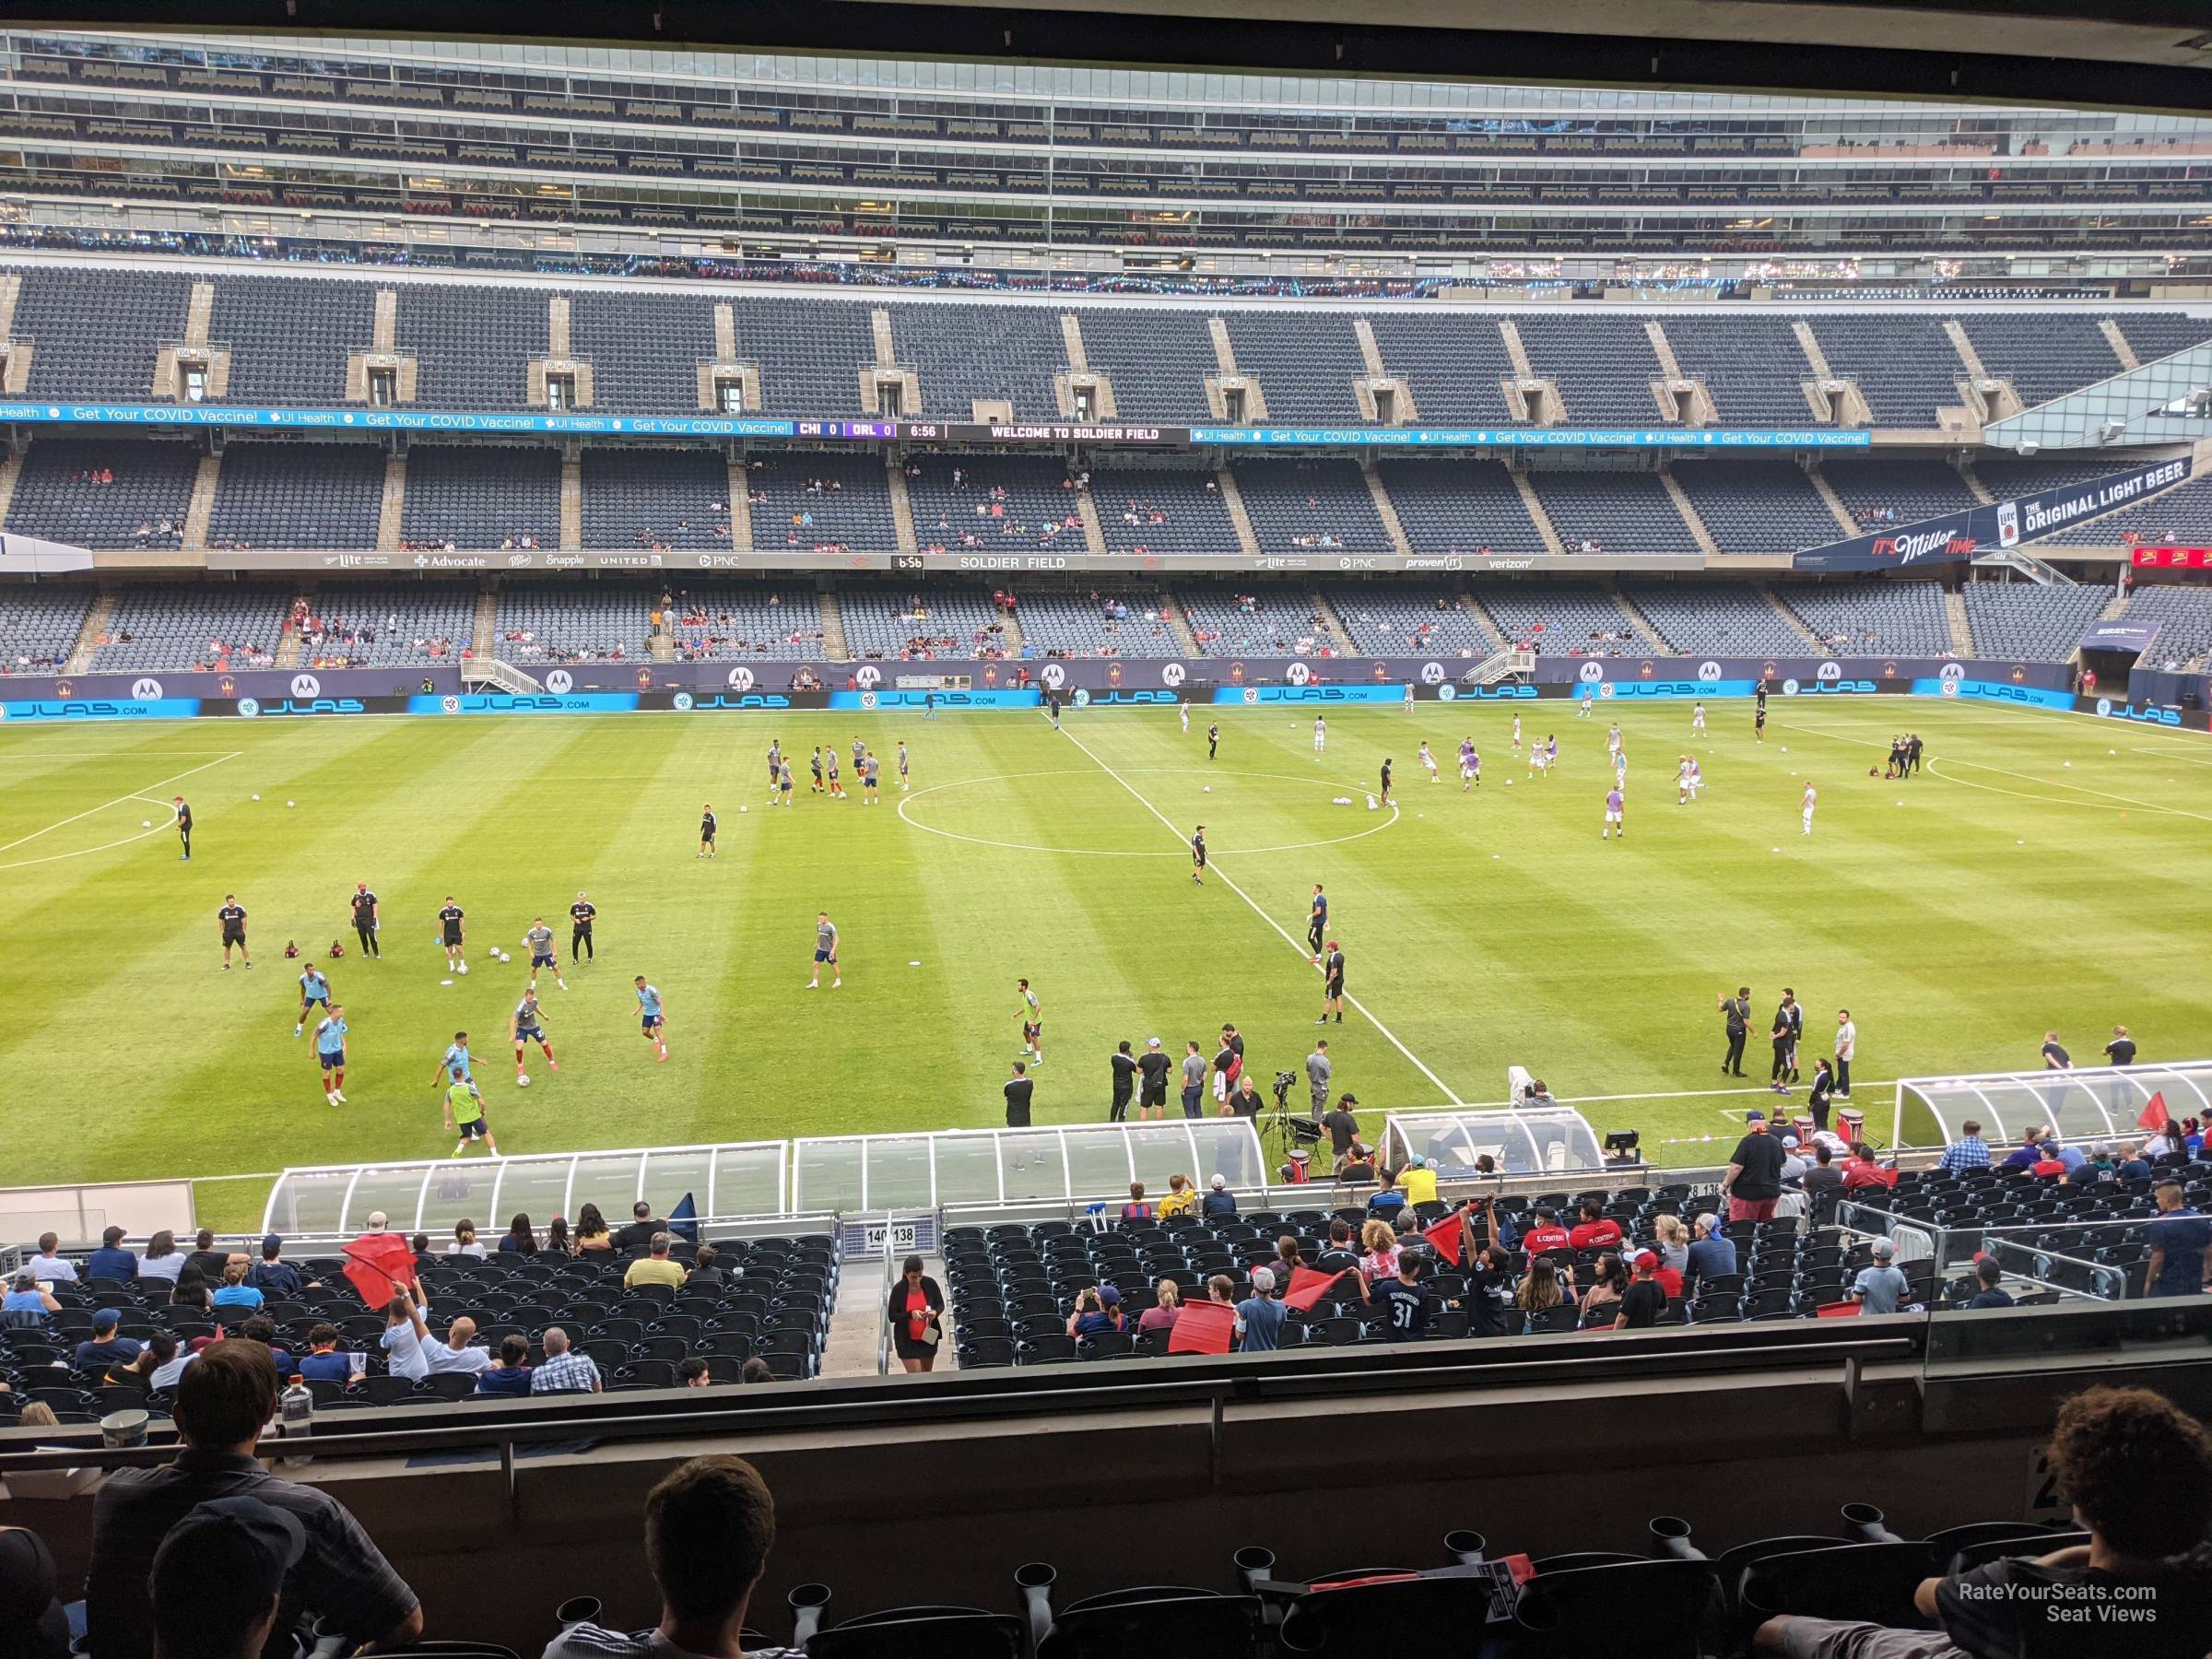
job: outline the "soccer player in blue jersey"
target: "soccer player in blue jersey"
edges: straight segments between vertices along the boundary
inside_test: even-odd
[[[665,1018],[662,995],[658,989],[648,982],[644,976],[639,974],[634,981],[640,1009],[642,1035],[655,1044],[658,1061],[665,1063],[668,1057],[665,1038]]]
[[[348,1029],[344,1018],[344,1006],[333,1004],[318,1026],[315,1037],[316,1049],[324,1084],[326,1102],[335,1105],[346,1102],[342,1090],[347,1061],[347,1037]]]
[[[302,1034],[305,1016],[311,1007],[320,1006],[326,1015],[330,1007],[330,987],[326,978],[318,969],[311,966],[300,977],[301,999],[295,1029],[296,1039]]]
[[[440,1060],[432,1086],[441,1089],[446,1086],[448,1071],[458,1068],[464,1077],[473,1082],[473,1062],[468,1044],[468,1033],[465,1030],[457,1030],[452,1042]]]
[[[527,1044],[534,1041],[541,1048],[550,1070],[558,1072],[559,1065],[543,1029],[540,1006],[533,985],[518,1004],[510,1019],[510,1037],[514,1048],[518,1084],[525,1077],[524,1054]]]

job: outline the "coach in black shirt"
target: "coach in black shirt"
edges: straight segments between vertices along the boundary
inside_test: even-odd
[[[1357,1104],[1356,1097],[1347,1093],[1342,1096],[1335,1108],[1323,1115],[1320,1121],[1322,1126],[1330,1135],[1333,1158],[1342,1159],[1358,1139],[1359,1126],[1357,1115],[1348,1108]]]
[[[1754,1111],[1748,1117],[1748,1131],[1735,1148],[1720,1188],[1730,1203],[1729,1220],[1770,1220],[1781,1193],[1781,1179],[1786,1154],[1779,1140],[1770,1135],[1763,1114]]]
[[[1006,1127],[1010,1128],[1027,1128],[1030,1126],[1031,1100],[1034,1087],[1033,1080],[1026,1075],[1026,1064],[1017,1061],[1013,1065],[1014,1076],[1004,1087],[1006,1104]]]
[[[1153,1112],[1164,1116],[1168,1080],[1174,1065],[1162,1050],[1158,1037],[1148,1040],[1147,1052],[1136,1061],[1136,1065],[1143,1078],[1139,1107],[1140,1115],[1147,1112]]]
[[[1722,1069],[1724,1075],[1744,1076],[1742,1061],[1750,1018],[1749,988],[1742,986],[1734,998],[1724,995],[1719,1002],[1719,1007],[1724,1018],[1728,1046]]]
[[[1119,1123],[1126,1121],[1134,1092],[1137,1064],[1131,1053],[1131,1043],[1124,1039],[1110,1059],[1112,1078],[1110,1121]]]

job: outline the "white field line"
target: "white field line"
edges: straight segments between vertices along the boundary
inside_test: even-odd
[[[1345,999],[1455,1107],[1466,1103],[1359,999],[1347,994]],[[1182,830],[1163,814],[1144,794],[1071,733],[1062,727],[1062,734],[1102,771],[1133,796],[1180,841],[1185,840]],[[1302,943],[1294,937],[1216,865],[1209,862],[1208,870],[1252,909],[1303,961],[1311,965],[1311,957]]]
[[[0,846],[0,853],[6,853],[68,825],[129,801],[147,799],[153,791],[239,758],[245,751],[232,751],[210,761],[148,784],[144,790],[130,792],[63,819]]]

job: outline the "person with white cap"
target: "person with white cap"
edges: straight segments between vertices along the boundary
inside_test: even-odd
[[[1200,1214],[1206,1220],[1232,1219],[1238,1213],[1237,1200],[1234,1194],[1227,1190],[1226,1176],[1216,1172],[1209,1180],[1208,1190],[1200,1202]]]
[[[1888,1239],[1876,1239],[1870,1246],[1871,1263],[1858,1272],[1846,1294],[1860,1302],[1863,1314],[1888,1314],[1899,1312],[1909,1293],[1909,1284],[1904,1274],[1894,1264],[1894,1246]]]
[[[1145,1053],[1136,1059],[1135,1065],[1140,1077],[1137,1105],[1138,1117],[1164,1118],[1168,1077],[1173,1069],[1172,1062],[1163,1050],[1160,1039],[1154,1037],[1147,1040]]]
[[[1251,1276],[1252,1296],[1235,1304],[1235,1332],[1239,1352],[1270,1351],[1277,1348],[1288,1315],[1284,1304],[1274,1299],[1276,1277],[1272,1269],[1263,1266],[1254,1268]]]

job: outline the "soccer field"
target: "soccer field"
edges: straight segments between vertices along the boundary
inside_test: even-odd
[[[1673,773],[1690,740],[1688,707],[1524,705],[1525,735],[1559,735],[1560,767],[1535,780],[1510,747],[1511,710],[1467,704],[1332,712],[1325,757],[1314,755],[1311,711],[1195,707],[1187,736],[1168,709],[1072,711],[1057,734],[1040,713],[353,719],[81,725],[0,730],[0,1090],[11,1127],[3,1184],[157,1176],[251,1176],[287,1165],[444,1155],[436,1062],[454,1030],[466,1028],[505,1153],[994,1124],[1020,1033],[1016,977],[1030,977],[1045,1008],[1038,1122],[1102,1120],[1114,1042],[1212,1041],[1233,1019],[1262,1085],[1310,1051],[1321,987],[1302,943],[1312,883],[1325,882],[1358,1007],[1328,1030],[1337,1082],[1371,1110],[1501,1100],[1509,1065],[1526,1065],[1604,1129],[1634,1126],[1661,1162],[1699,1162],[1763,1094],[1723,1091],[1718,994],[1749,983],[1758,1020],[1745,1066],[1763,1081],[1765,1021],[1785,982],[1807,1007],[1806,1068],[1846,1004],[1859,1026],[1858,1101],[1886,1132],[1891,1077],[2032,1065],[2048,1026],[2091,1065],[2114,1021],[2131,1025],[2147,1060],[2212,1053],[2203,981],[2212,895],[2212,746],[2194,735],[1971,704],[1776,698],[1763,747],[1745,702],[1712,704],[1701,801],[1677,807]],[[540,988],[560,1069],[516,1090],[504,1035],[524,980],[523,931],[543,913],[567,956],[566,908],[582,888],[599,908],[597,960]],[[352,1027],[347,1106],[324,1103],[285,941],[327,970]],[[808,794],[806,751],[862,738],[887,757],[881,806]],[[1610,715],[1630,755],[1625,842],[1601,842]],[[202,1218],[221,1228],[256,1222],[265,1180],[204,1183]],[[449,985],[432,917],[450,892],[467,912],[472,974]],[[248,909],[255,968],[222,972],[215,912],[229,891]],[[806,991],[818,909],[841,928],[843,988]],[[382,959],[357,953],[345,900],[360,879],[382,898]],[[1900,783],[1866,775],[1904,724],[1926,738],[1927,771]],[[667,998],[669,1061],[641,1039],[630,981],[643,972]],[[768,810],[763,753],[773,737],[797,755],[796,808]],[[195,857],[182,864],[161,802],[182,791],[196,814]],[[1483,754],[1483,786],[1464,796],[1451,771],[1463,735]],[[722,815],[720,858],[694,858],[700,803]],[[1397,808],[1366,808],[1382,758],[1396,761]],[[1203,822],[1216,868],[1194,887],[1185,839]],[[890,757],[902,737],[913,752],[913,792],[899,794]],[[1820,789],[1814,835],[1798,830],[1804,779]],[[1431,787],[1414,753],[1425,736],[1448,781]],[[1218,713],[1224,735],[1210,764],[1203,732]]]

